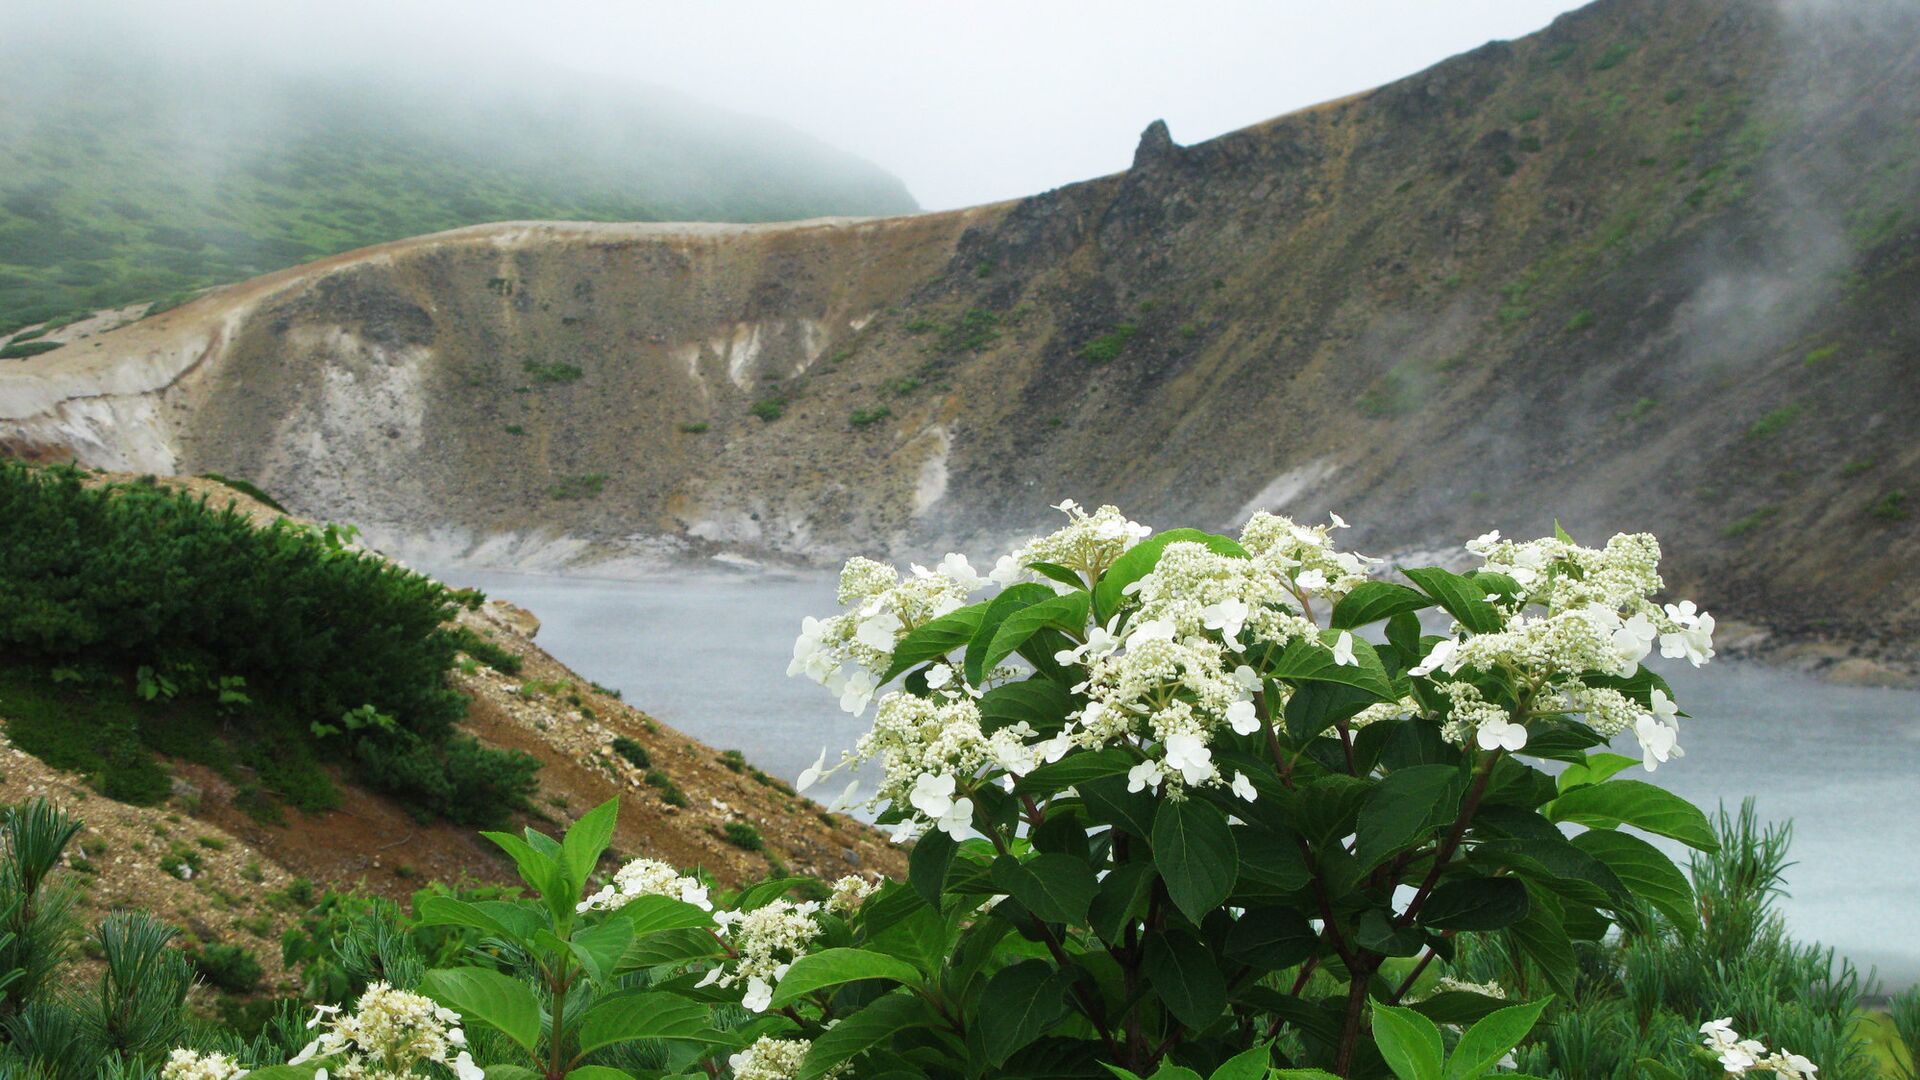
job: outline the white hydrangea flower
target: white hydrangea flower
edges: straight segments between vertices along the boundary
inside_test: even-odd
[[[832,883],[830,895],[825,905],[828,912],[844,917],[850,915],[859,909],[865,901],[877,891],[880,883],[873,879],[856,875],[846,875]]]
[[[417,993],[399,990],[383,981],[372,983],[356,1002],[351,1015],[336,1007],[320,1006],[307,1026],[322,1032],[288,1063],[297,1065],[314,1060],[325,1060],[325,1072],[335,1080],[381,1080],[415,1074],[417,1067],[429,1062],[449,1067],[460,1080],[482,1080],[484,1074],[468,1053],[458,1014]]]
[[[215,1052],[203,1054],[185,1047],[172,1050],[160,1074],[162,1080],[236,1080],[247,1075],[248,1071],[227,1055]]]
[[[822,931],[813,916],[821,907],[816,901],[796,902],[782,898],[750,911],[721,911],[715,917],[719,934],[728,940],[733,954],[730,963],[711,969],[699,984],[725,987],[744,986],[743,1006],[756,1013],[769,1009],[774,989],[793,963],[803,956]]]
[[[1745,1076],[1755,1072],[1770,1072],[1782,1080],[1813,1080],[1819,1068],[1806,1057],[1783,1050],[1770,1051],[1758,1040],[1741,1038],[1733,1028],[1730,1016],[1703,1023],[1699,1029],[1703,1047],[1715,1054],[1728,1076]]]
[[[612,882],[578,904],[576,909],[582,913],[590,910],[615,911],[637,897],[649,895],[663,896],[693,905],[707,911],[712,911],[708,887],[694,878],[682,875],[671,864],[641,857],[629,862],[616,871]]]
[[[792,1080],[798,1075],[812,1044],[809,1040],[762,1036],[746,1048],[730,1056],[727,1061],[734,1080]],[[831,1080],[848,1075],[852,1067],[849,1061],[820,1074],[827,1080]]]

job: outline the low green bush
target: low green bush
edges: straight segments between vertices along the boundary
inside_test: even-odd
[[[765,842],[756,826],[745,822],[727,822],[722,829],[724,838],[730,843],[744,850],[755,852],[763,850]]]
[[[251,951],[242,946],[230,944],[213,944],[188,953],[188,958],[194,969],[210,983],[218,988],[235,993],[249,993],[256,988],[265,972]]]
[[[614,751],[637,768],[646,769],[651,766],[651,756],[643,745],[626,736],[616,736],[611,743]]]
[[[1090,363],[1103,364],[1118,358],[1139,330],[1133,323],[1122,323],[1105,333],[1083,344],[1080,350],[1081,357]]]
[[[27,358],[56,350],[65,346],[63,342],[39,340],[20,341],[16,340],[0,348],[0,360]]]

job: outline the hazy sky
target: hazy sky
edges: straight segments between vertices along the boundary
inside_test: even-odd
[[[216,64],[237,55],[305,67],[343,60],[452,69],[462,79],[512,84],[518,58],[668,86],[720,106],[776,118],[871,160],[901,177],[924,207],[945,208],[1022,195],[1126,167],[1139,131],[1154,118],[1166,118],[1177,142],[1190,143],[1310,104],[1378,85],[1490,40],[1522,36],[1579,4],[1568,0],[968,0],[964,3],[927,0],[434,0],[0,0],[0,24],[19,32],[126,34]]]

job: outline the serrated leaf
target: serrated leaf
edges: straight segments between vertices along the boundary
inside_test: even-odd
[[[615,797],[599,805],[576,821],[568,830],[561,845],[561,858],[576,893],[582,888],[612,838],[620,801]]]
[[[1016,782],[1015,793],[1043,796],[1103,778],[1124,775],[1140,760],[1137,754],[1119,747],[1108,747],[1098,750],[1075,753],[1055,762],[1041,765]]]
[[[1463,626],[1475,633],[1493,633],[1502,629],[1504,622],[1498,612],[1485,598],[1489,590],[1462,576],[1438,567],[1402,568],[1401,573],[1437,602]]]
[[[1569,764],[1556,779],[1556,792],[1562,794],[1575,788],[1604,782],[1624,770],[1640,763],[1632,758],[1609,752],[1590,754],[1582,761]]]
[[[998,625],[984,655],[982,670],[988,672],[1042,630],[1050,628],[1062,630],[1079,637],[1085,633],[1091,596],[1083,591],[1053,597],[1009,613]]]
[[[1367,581],[1357,586],[1335,604],[1330,617],[1332,629],[1352,629],[1401,614],[1416,612],[1434,604],[1431,599],[1418,591],[1396,583],[1380,581]]]
[[[1417,920],[1421,925],[1437,930],[1491,931],[1504,928],[1525,917],[1529,909],[1528,893],[1524,884],[1514,878],[1458,878],[1444,882],[1434,889],[1418,912]]]
[[[1372,1028],[1374,1040],[1387,1064],[1400,1080],[1440,1080],[1444,1056],[1444,1046],[1440,1031],[1432,1021],[1414,1010],[1374,1002]]]
[[[602,997],[581,1017],[579,1024],[580,1051],[584,1053],[621,1042],[657,1039],[688,1039],[706,1042],[732,1042],[730,1038],[710,1032],[708,1007],[679,995],[657,991],[626,991]]]
[[[1174,903],[1194,924],[1202,921],[1207,913],[1224,902],[1231,893],[1238,876],[1238,854],[1235,839],[1223,813],[1209,803],[1194,798],[1163,802],[1155,815],[1152,840],[1154,863]]]
[[[1229,538],[1188,528],[1167,531],[1145,539],[1119,557],[1101,577],[1093,592],[1095,621],[1103,625],[1118,611],[1127,586],[1151,573],[1166,545],[1177,542],[1194,542],[1204,544],[1217,553],[1243,558],[1250,557],[1240,545]]]
[[[1553,801],[1546,810],[1549,820],[1606,828],[1624,824],[1676,840],[1698,850],[1710,852],[1718,850],[1719,844],[1704,814],[1691,803],[1667,790],[1642,781],[1614,780],[1610,782],[1573,789]]]
[[[1005,854],[994,861],[991,872],[993,881],[1044,922],[1080,925],[1085,923],[1090,907],[1100,888],[1092,866],[1067,854],[1040,854],[1024,861]]]
[[[959,844],[943,831],[933,830],[918,839],[909,855],[909,884],[930,905],[940,905],[947,873]]]
[[[1461,1037],[1447,1063],[1444,1075],[1445,1080],[1478,1080],[1526,1037],[1552,998],[1548,997],[1496,1011],[1477,1022]]]
[[[1058,971],[1048,962],[1035,959],[1014,964],[997,972],[987,983],[977,1008],[982,1052],[987,1061],[997,1067],[1067,1016],[1068,994],[1072,981],[1071,974]]]
[[[1142,970],[1154,992],[1173,1014],[1188,1027],[1197,1030],[1210,1026],[1225,1010],[1227,1002],[1226,983],[1211,953],[1193,936],[1177,929],[1164,929],[1146,937]]]
[[[930,1018],[928,1008],[920,998],[903,989],[885,995],[852,1012],[814,1039],[795,1080],[820,1080],[836,1067],[861,1053],[888,1042],[895,1034],[926,1025]]]
[[[1645,841],[1631,835],[1611,830],[1591,830],[1573,838],[1572,845],[1597,859],[1614,873],[1630,892],[1657,909],[1685,933],[1691,930],[1698,916],[1694,908],[1694,895],[1687,877],[1664,853]]]
[[[1272,679],[1298,683],[1325,682],[1354,687],[1371,695],[1374,701],[1395,700],[1398,696],[1377,652],[1371,644],[1355,636],[1351,646],[1356,663],[1343,665],[1335,662],[1332,645],[1342,631],[1324,631],[1319,639],[1297,638],[1272,660],[1266,675]]]
[[[963,660],[963,672],[968,683],[977,687],[983,683],[986,671],[986,655],[1001,624],[1015,612],[1050,599],[1056,595],[1051,588],[1035,583],[1020,583],[1008,587],[988,603],[980,623],[967,644]]]
[[[853,948],[836,948],[806,954],[795,961],[778,983],[772,1001],[773,1008],[781,1007],[814,991],[868,979],[881,979],[908,985],[918,985],[921,977],[919,971],[906,961],[882,953]]]
[[[1059,730],[1074,707],[1072,696],[1055,681],[1037,676],[1028,679],[1007,683],[989,690],[978,700],[982,730],[987,733],[1022,722],[1029,724],[1039,736],[1050,736]]]
[[[1459,769],[1446,765],[1420,765],[1394,771],[1375,784],[1362,803],[1357,820],[1354,854],[1363,871],[1372,869],[1399,850],[1418,844],[1431,830],[1454,819],[1465,787]]]
[[[540,1006],[530,985],[493,970],[474,967],[429,970],[421,980],[421,992],[470,1021],[484,1023],[496,1028],[529,1052],[536,1050],[540,1037]]]
[[[880,680],[882,686],[915,666],[949,656],[954,650],[964,648],[978,630],[989,604],[981,602],[957,609],[924,624],[911,631],[896,644],[889,667]]]

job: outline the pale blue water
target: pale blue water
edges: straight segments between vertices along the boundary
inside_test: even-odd
[[[1834,947],[1897,987],[1920,980],[1920,709],[1920,692],[1834,686],[1788,672],[1724,662],[1701,668],[1663,666],[1691,720],[1683,722],[1685,757],[1649,777],[1708,809],[1753,795],[1762,818],[1794,822],[1793,858],[1783,910],[1795,935]],[[617,581],[454,570],[441,576],[527,607],[543,620],[539,643],[582,675],[623,691],[626,700],[715,747],[736,748],[773,773],[791,780],[826,746],[832,755],[851,746],[868,724],[842,712],[823,688],[784,674],[801,617],[835,612],[832,579],[698,576],[642,581]]]

